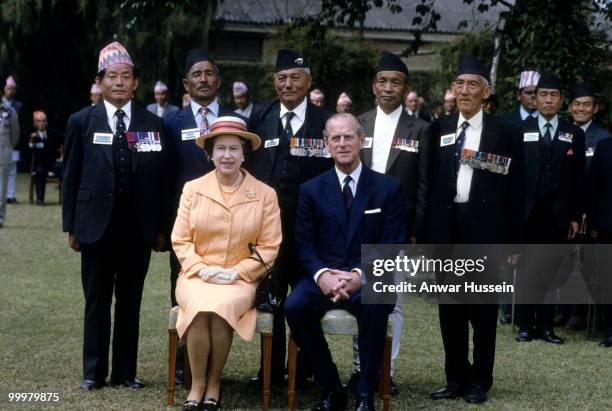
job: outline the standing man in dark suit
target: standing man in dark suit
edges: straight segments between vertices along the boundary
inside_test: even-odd
[[[312,410],[342,410],[346,409],[347,395],[341,383],[322,330],[320,321],[326,311],[336,308],[346,309],[357,317],[361,365],[360,376],[356,391],[355,410],[374,410],[373,394],[380,367],[388,317],[393,308],[391,304],[361,304],[361,244],[402,244],[405,240],[405,212],[401,185],[395,179],[370,170],[361,163],[359,153],[366,138],[357,120],[350,113],[335,114],[328,120],[325,130],[326,145],[335,163],[335,167],[301,186],[296,227],[296,240],[300,263],[304,273],[289,296],[285,305],[287,320],[296,343],[305,353],[314,372],[316,382],[323,390],[323,398]]]
[[[20,133],[19,120],[16,112],[12,109],[0,104],[0,229],[3,228],[6,216],[7,190],[8,181],[13,161],[12,155],[13,149],[19,138]]]
[[[521,129],[523,121],[524,121],[531,117],[537,118],[538,114],[536,103],[535,94],[536,86],[540,77],[539,72],[527,70],[522,72],[521,71],[517,93],[517,99],[520,103],[516,110],[509,113],[502,114],[503,116],[512,122]]]
[[[36,189],[36,205],[45,205],[44,197],[45,199],[46,184],[48,173],[52,172],[56,175],[61,178],[61,174],[58,175],[58,171],[55,166],[56,159],[58,158],[58,153],[62,140],[61,136],[56,131],[48,129],[47,114],[43,111],[34,111],[33,118],[34,131],[30,134],[29,145],[33,152],[32,172],[34,172]]]
[[[23,130],[25,126],[22,110],[23,104],[19,101],[15,99],[17,92],[17,82],[13,76],[7,76],[2,99],[2,105],[13,110],[15,112],[20,124],[20,129]],[[5,188],[7,191],[7,203],[12,204],[16,204],[18,202],[15,196],[16,186],[17,164],[21,158],[20,148],[22,148],[19,139],[14,147],[12,155],[12,161],[13,161],[8,179],[8,183]]]
[[[301,53],[281,48],[278,53],[275,67],[274,86],[279,99],[274,101],[256,106],[250,115],[251,131],[263,137],[262,149],[254,152],[249,167],[254,176],[274,188],[278,196],[281,213],[283,240],[275,265],[278,273],[276,280],[279,294],[285,297],[289,285],[294,285],[301,275],[295,248],[295,226],[299,187],[303,183],[329,169],[333,163],[325,149],[322,133],[326,122],[331,113],[325,109],[317,107],[308,101],[307,96],[312,80],[307,59]],[[285,361],[286,344],[283,308],[275,312],[273,338],[272,381],[277,383],[283,380]]]
[[[574,239],[579,231],[579,223],[582,219],[584,198],[583,186],[585,175],[585,154],[584,131],[558,116],[562,101],[562,81],[551,73],[541,73],[536,90],[536,103],[539,114],[537,118],[528,119],[523,125],[523,142],[525,158],[525,188],[526,242],[536,244],[561,244]],[[548,343],[563,344],[563,339],[554,334],[554,304],[519,304],[516,308],[517,322],[520,331],[515,339],[519,342],[527,342],[538,336]],[[530,260],[525,260],[525,273],[517,280],[530,281],[539,280],[539,284],[534,283],[532,288],[536,287],[543,293],[556,274],[561,263],[560,257],[540,260],[537,267],[529,265]]]
[[[69,247],[81,252],[81,272],[85,302],[83,357],[84,380],[80,387],[86,390],[105,386],[108,369],[112,297],[115,293],[115,308],[111,384],[140,389],[143,385],[136,377],[140,307],[145,277],[147,273],[152,249],[159,251],[164,246],[170,225],[167,200],[169,196],[167,175],[166,142],[160,118],[133,104],[132,98],[139,82],[134,64],[126,50],[120,43],[113,42],[100,51],[97,80],[103,94],[103,103],[85,108],[70,116],[67,127],[65,149],[65,171],[63,183],[63,230],[68,233]]]
[[[590,221],[591,237],[601,244],[606,244],[604,250],[608,250],[612,241],[612,191],[610,187],[612,180],[612,139],[606,138],[599,142],[595,151],[589,171],[588,178],[588,217]],[[599,345],[607,348],[612,347],[612,304],[604,304],[605,336]],[[606,264],[599,264],[604,269],[600,271],[600,275],[609,275],[610,257],[609,254],[602,257]],[[611,296],[609,287],[611,283],[609,279],[605,282],[609,288],[598,291],[609,301]]]
[[[214,165],[204,150],[196,144],[197,137],[210,131],[210,126],[215,119],[222,115],[232,113],[220,105],[217,94],[222,81],[218,67],[206,51],[199,49],[192,49],[187,52],[184,71],[183,87],[190,98],[189,105],[174,115],[165,119],[164,123],[168,134],[168,143],[173,166],[167,172],[171,173],[172,187],[171,222],[174,223],[183,187],[186,182],[200,177],[213,169]],[[172,306],[177,306],[175,295],[176,283],[181,267],[174,251],[170,249],[170,294]],[[177,351],[177,360],[176,383],[180,385],[184,384],[184,349],[182,345]]]
[[[433,121],[430,130],[432,147],[430,191],[425,241],[435,244],[509,244],[521,242],[523,221],[523,178],[522,149],[519,132],[511,123],[500,117],[483,112],[483,102],[490,94],[488,71],[482,62],[469,54],[460,58],[458,71],[451,88],[457,100],[459,112]],[[452,399],[463,395],[467,403],[481,403],[487,400],[487,393],[492,385],[496,336],[497,304],[439,304],[440,325],[445,353],[445,366],[447,385],[431,394],[432,399]],[[474,361],[469,363],[469,324],[473,327]]]
[[[383,51],[380,57],[376,75],[372,83],[373,92],[379,104],[376,108],[359,116],[359,120],[367,136],[361,154],[362,163],[373,170],[393,177],[400,182],[403,192],[407,238],[415,242],[422,234],[428,191],[428,161],[429,143],[428,124],[403,109],[402,102],[409,88],[409,74],[407,68],[398,55]],[[399,351],[404,318],[402,304],[398,302],[391,316],[393,327],[393,340],[391,373],[394,374],[394,367]],[[359,374],[359,356],[355,350],[354,355],[355,369],[352,379],[354,383]],[[391,381],[391,393],[395,396],[399,391]]]
[[[164,119],[170,118],[178,112],[179,108],[169,103],[168,102],[168,87],[162,81],[157,81],[154,87],[154,97],[156,102],[148,105],[147,108],[148,111]]]
[[[417,91],[411,91],[406,94],[404,94],[405,98],[405,110],[409,115],[428,123],[431,122],[431,117],[427,114],[422,111],[421,97],[419,97]]]

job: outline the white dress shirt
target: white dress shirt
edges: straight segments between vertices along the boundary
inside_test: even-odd
[[[119,109],[106,100],[103,100],[107,115],[109,125],[113,133],[116,133],[116,124],[118,119],[115,113],[119,110],[122,110],[125,114],[123,118],[125,125],[125,130],[128,131],[131,119],[131,100],[127,102],[124,106]]]
[[[527,119],[529,117],[537,118],[538,116],[538,112],[539,111],[535,110],[531,113],[530,113],[521,105],[519,110],[522,121],[523,120]]]
[[[403,107],[400,105],[397,109],[387,115],[378,105],[375,122],[372,150],[372,158],[371,169],[384,174],[386,170],[387,163],[394,135]]]
[[[165,110],[164,106],[162,106],[158,104],[156,104],[156,115],[160,117],[162,117]]]
[[[362,170],[362,165],[360,161],[359,164],[355,170],[350,174],[351,180],[348,184],[352,192],[354,198],[356,195],[356,191],[359,178]],[[343,190],[344,188],[344,181],[347,175],[335,167],[335,170],[339,181],[340,189]],[[326,267],[319,270],[315,273],[314,277],[314,281],[318,284],[318,280],[321,274],[331,269]],[[350,271],[355,271],[361,275],[361,269],[355,268]]]
[[[291,128],[294,135],[297,134],[298,130],[302,127],[305,121],[306,109],[307,105],[307,101],[306,96],[303,101],[294,109],[290,111],[281,101],[280,106],[280,117],[282,122],[283,130],[286,126],[286,119],[285,114],[291,111],[295,114],[291,120]]]
[[[556,115],[550,120],[546,120],[543,116],[539,116],[538,119],[538,123],[541,135],[542,136],[544,136],[546,132],[546,126],[545,126],[547,122],[551,124],[550,130],[551,140],[552,141],[554,141],[554,139],[558,125],[559,120],[558,115]]]
[[[478,152],[480,144],[482,130],[483,116],[482,107],[478,113],[468,120],[459,111],[459,117],[457,126],[456,139],[461,131],[461,125],[467,120],[469,124],[465,131],[465,138],[463,148],[471,149]],[[467,165],[460,164],[457,175],[456,195],[454,199],[454,203],[466,203],[469,201],[469,197],[473,173],[473,168]]]
[[[592,121],[593,120],[589,120],[588,122],[578,126],[586,133],[587,130],[590,125],[591,125]]]
[[[207,106],[208,110],[206,117],[210,126],[211,126],[213,121],[218,118],[219,114],[219,104],[216,98]],[[203,121],[202,113],[200,111],[201,105],[196,102],[192,99],[191,100],[190,105],[198,128],[201,129]]]

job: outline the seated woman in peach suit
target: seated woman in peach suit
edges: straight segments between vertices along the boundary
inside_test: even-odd
[[[265,262],[272,267],[282,239],[279,207],[275,191],[241,168],[245,154],[260,147],[261,141],[257,135],[246,132],[246,123],[237,117],[225,116],[213,121],[211,133],[198,137],[197,144],[205,149],[213,161],[216,169],[201,177],[189,182],[184,186],[177,217],[172,234],[173,247],[182,267],[176,286],[176,296],[179,306],[177,329],[179,336],[186,340],[192,377],[192,385],[183,409],[190,410],[198,409],[215,410],[219,407],[221,374],[228,356],[234,331],[245,340],[252,340],[255,332],[256,314],[254,307],[255,293],[259,278],[266,272],[264,267],[249,250],[249,243],[254,244]]]

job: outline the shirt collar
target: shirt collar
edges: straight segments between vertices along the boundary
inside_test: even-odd
[[[482,128],[483,116],[483,112],[482,107],[475,115],[468,120],[466,120],[462,113],[459,110],[459,116],[458,120],[457,129],[459,129],[463,123],[464,121],[468,121],[470,127],[476,130],[478,130]]]
[[[307,100],[305,96],[304,99],[295,109],[291,110],[289,110],[281,101],[280,106],[280,118],[284,118],[283,117],[287,112],[292,111],[299,119],[303,121],[305,120],[305,116],[307,104]]]
[[[124,112],[126,117],[131,120],[131,100],[128,101],[123,107],[119,108],[116,107],[112,104],[104,99],[103,101],[106,111],[109,120],[113,118],[118,110],[120,109]]]
[[[217,98],[215,98],[210,104],[206,106],[212,113],[215,117],[219,117],[219,104]],[[191,98],[190,105],[193,114],[195,118],[199,112],[202,105],[201,105],[192,99]]]
[[[542,116],[538,116],[538,121],[539,129],[541,130],[545,130],[545,125],[547,122],[551,124],[552,128],[550,132],[554,134],[555,130],[557,129],[558,123],[558,116],[556,113],[555,115],[552,119],[548,121]]]
[[[350,175],[356,187],[362,170],[362,165],[361,161],[360,161],[357,167]],[[338,177],[340,183],[340,187],[343,187],[344,181],[347,175],[348,174],[346,174],[339,170],[337,166],[335,166],[335,170]]]
[[[403,107],[404,106],[400,105],[394,111],[388,114],[383,111],[380,106],[377,106],[377,117],[380,116],[384,116],[392,120],[398,119],[401,114]]]
[[[588,121],[588,122],[578,126],[581,128],[586,134],[587,129],[588,129],[592,122],[592,120]]]
[[[538,114],[538,112],[539,111],[535,110],[532,112],[531,113],[525,109],[521,104],[519,110],[522,121],[523,120],[527,119],[529,117],[537,118]]]

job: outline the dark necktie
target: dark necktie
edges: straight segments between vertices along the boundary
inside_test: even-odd
[[[456,140],[455,145],[455,152],[454,156],[455,162],[455,171],[458,172],[461,156],[462,151],[465,141],[466,134],[466,130],[469,125],[469,121],[464,121],[461,126],[461,130]]]
[[[116,132],[115,134],[118,139],[121,140],[125,137],[126,130],[126,126],[124,121],[125,113],[123,110],[117,110],[115,114],[117,118],[116,127]]]
[[[293,131],[291,125],[291,119],[295,116],[295,112],[286,112],[285,117],[286,121],[283,133],[283,137],[288,141],[290,141],[293,136]]]
[[[352,191],[349,184],[352,180],[351,176],[346,176],[344,180],[343,193],[346,211],[350,213],[350,211],[352,207],[353,199],[354,199]]]
[[[548,121],[545,125],[546,130],[543,137],[546,144],[549,145],[552,143],[551,128],[552,126]]]

